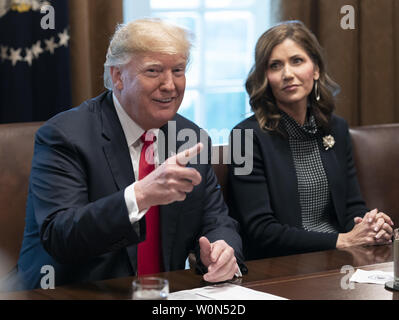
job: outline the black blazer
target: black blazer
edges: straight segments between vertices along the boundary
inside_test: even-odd
[[[229,190],[231,197],[230,209],[232,215],[241,223],[245,257],[251,259],[329,249],[335,248],[338,234],[333,234],[305,231],[302,227],[302,221],[296,174],[288,139],[274,132],[261,131],[255,116],[251,116],[236,126],[233,130],[238,130],[237,138],[232,140],[231,147],[231,153],[239,151],[234,149],[238,147],[245,151],[245,144],[253,142],[253,153],[249,155],[253,160],[253,169],[249,175],[236,175],[234,170],[240,167],[232,153],[232,164],[229,168]],[[322,144],[322,136],[318,141],[322,161],[328,180],[334,212],[339,225],[339,232],[346,232],[351,230],[354,225],[353,217],[362,216],[368,211],[361,196],[357,180],[352,154],[351,142],[347,124],[342,118],[334,115],[332,119],[332,134],[336,142],[332,149],[326,150]],[[248,129],[253,130],[253,139],[245,139],[244,131]]]
[[[106,92],[95,98],[87,101],[78,107],[60,114],[46,122],[36,133],[26,212],[26,223],[23,242],[18,263],[18,272],[24,283],[24,288],[34,288],[40,285],[42,265],[52,265],[55,269],[55,285],[135,275],[137,265],[137,244],[145,238],[145,218],[132,225],[129,220],[124,198],[124,189],[135,181],[132,165],[126,140],[112,100],[112,92]],[[204,234],[211,242],[223,239],[234,248],[239,264],[243,261],[241,239],[237,230],[237,222],[230,218],[212,167],[210,164],[189,164],[201,173],[202,181],[184,200],[160,207],[162,254],[165,271],[184,269],[187,256],[192,250],[199,254],[198,238]],[[199,136],[200,129],[190,121],[176,114],[176,132],[189,127]],[[174,150],[164,149],[165,159]],[[168,130],[166,126],[162,128],[168,142]],[[176,150],[185,142],[177,141]],[[209,159],[211,146],[209,142],[208,147]]]

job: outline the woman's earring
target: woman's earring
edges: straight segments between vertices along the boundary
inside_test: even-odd
[[[318,84],[319,81],[317,80],[315,80],[314,91],[315,89],[315,95],[316,101],[319,101],[320,99],[320,92]]]

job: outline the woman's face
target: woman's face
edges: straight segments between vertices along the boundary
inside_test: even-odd
[[[319,77],[319,68],[313,62],[304,49],[291,39],[286,39],[280,44],[274,47],[268,62],[266,74],[268,82],[278,105],[281,109],[290,108],[290,109],[299,107],[306,108],[308,95],[311,93],[314,83]]]

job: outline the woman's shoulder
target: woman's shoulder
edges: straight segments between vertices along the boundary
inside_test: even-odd
[[[232,129],[231,134],[233,140],[240,139],[244,139],[246,137],[253,141],[253,143],[259,144],[267,146],[274,141],[285,139],[275,131],[271,131],[262,129],[261,128],[257,120],[255,115],[252,115],[239,123]]]
[[[333,114],[331,120],[331,126],[333,130],[343,130],[347,131],[348,127],[348,124],[346,120],[342,117],[335,114]]]
[[[259,125],[255,115],[253,115],[243,120],[236,125],[233,129],[255,129],[259,128]]]
[[[337,141],[338,140],[347,140],[349,135],[349,126],[347,122],[344,118],[337,115],[333,115],[331,119],[331,133]]]

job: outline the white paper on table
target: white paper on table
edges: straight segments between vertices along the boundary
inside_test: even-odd
[[[186,290],[170,293],[167,300],[288,300],[285,298],[266,293],[244,287],[228,283],[225,284],[209,286],[194,289],[190,290]]]
[[[357,269],[355,273],[351,276],[350,281],[352,282],[363,283],[380,284],[384,284],[389,281],[393,281],[394,277],[393,272],[387,272],[375,270],[369,271],[358,269]]]

